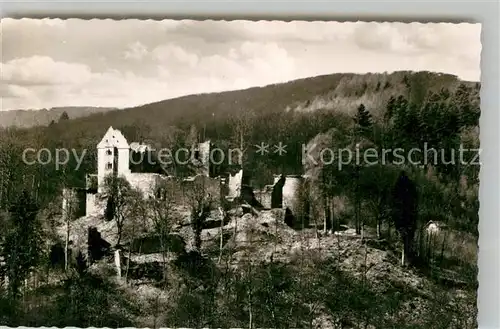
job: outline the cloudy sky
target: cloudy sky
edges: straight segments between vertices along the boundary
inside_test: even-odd
[[[402,70],[427,70],[454,74],[465,80],[480,81],[480,24],[426,24],[307,22],[193,21],[87,20],[65,20],[1,19],[0,44],[2,50],[0,94],[2,98],[2,110],[64,106],[97,106],[128,107],[189,94],[239,89],[287,81],[299,78],[341,72],[363,73]]]

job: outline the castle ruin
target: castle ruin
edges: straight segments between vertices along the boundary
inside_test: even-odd
[[[97,145],[97,174],[86,174],[86,187],[82,188],[64,189],[63,194],[63,209],[69,208],[70,200],[79,216],[102,216],[106,206],[106,202],[102,195],[104,193],[105,179],[109,174],[124,178],[131,186],[141,192],[144,198],[148,199],[161,197],[160,186],[170,186],[171,190],[169,195],[174,196],[179,203],[186,202],[183,198],[184,191],[195,188],[199,182],[205,187],[206,191],[217,201],[225,198],[229,203],[244,201],[262,209],[281,208],[293,214],[299,214],[300,190],[305,177],[298,175],[275,175],[273,184],[266,186],[262,189],[254,192],[252,187],[243,185],[243,169],[225,176],[210,177],[210,160],[211,144],[208,140],[194,147],[191,162],[197,169],[196,175],[181,179],[175,177],[164,172],[141,172],[142,166],[133,160],[134,155],[151,151],[149,146],[141,143],[133,142],[129,144],[126,138],[119,130],[109,127],[102,139]],[[166,182],[172,182],[177,185],[163,184]]]

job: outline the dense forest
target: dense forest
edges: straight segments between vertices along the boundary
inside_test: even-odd
[[[477,260],[479,164],[475,152],[465,153],[463,159],[457,157],[461,148],[479,150],[479,83],[460,81],[455,76],[425,72],[396,72],[391,74],[337,74],[293,81],[287,83],[238,91],[187,96],[133,108],[94,114],[80,118],[62,117],[49,125],[29,128],[5,128],[0,130],[0,219],[4,228],[0,236],[3,272],[17,279],[9,281],[1,298],[0,321],[12,325],[138,326],[136,319],[155,313],[167,326],[214,327],[249,326],[272,327],[310,327],[317,311],[338,318],[357,317],[357,324],[336,324],[335,328],[429,328],[467,327],[465,322],[475,317],[475,311],[461,309],[445,292],[433,296],[433,309],[419,314],[423,324],[411,327],[406,318],[394,315],[404,301],[408,287],[391,287],[381,291],[340,268],[333,260],[319,260],[310,256],[285,264],[278,262],[254,265],[239,271],[214,265],[210,256],[180,256],[169,270],[171,277],[162,281],[162,289],[170,294],[172,302],[163,308],[143,310],[133,303],[130,296],[103,275],[90,274],[81,254],[74,262],[74,270],[55,270],[50,261],[50,246],[56,239],[53,232],[60,216],[60,197],[63,186],[84,187],[85,174],[96,172],[96,145],[109,126],[120,129],[128,140],[148,143],[156,148],[176,148],[207,139],[221,149],[238,148],[249,150],[262,143],[287,145],[286,154],[269,153],[264,158],[253,152],[245,152],[243,164],[246,182],[257,189],[271,183],[274,174],[309,174],[324,199],[344,200],[346,210],[335,215],[338,222],[348,225],[360,222],[379,231],[385,224],[389,235],[394,225],[386,214],[390,209],[389,197],[399,173],[404,170],[416,186],[418,194],[418,226],[423,227],[429,220],[443,222],[458,236],[473,237],[469,253],[443,256],[444,244],[433,251],[438,257],[427,256],[415,265],[421,276],[427,276],[440,285],[446,285],[440,275],[453,266],[460,268],[460,279],[469,297],[467,304],[475,303]],[[400,149],[439,150],[436,160],[425,161],[424,152],[414,152],[413,161],[421,161],[420,165],[398,164],[393,152],[388,154],[387,163],[368,165],[348,163],[340,171],[337,165],[313,164],[303,160],[303,146],[312,143],[335,149],[371,148],[379,151]],[[26,148],[55,150],[61,148],[86,152],[82,165],[76,170],[76,159],[70,155],[68,163],[57,169],[54,163],[26,165],[21,158]],[[47,275],[46,282],[27,292],[23,280],[34,270]],[[176,297],[170,283],[182,279],[184,290]],[[454,243],[464,244],[464,238],[446,241],[446,250],[457,249]],[[225,162],[216,168],[214,174],[223,174],[230,168]],[[179,174],[183,168],[173,168]]]

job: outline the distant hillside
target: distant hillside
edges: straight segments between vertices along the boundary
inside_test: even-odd
[[[418,102],[430,92],[438,92],[443,89],[453,92],[461,82],[474,87],[479,92],[479,83],[462,81],[453,75],[428,72],[415,72],[401,71],[392,73],[347,74],[343,73],[319,76],[282,83],[242,90],[184,96],[131,108],[92,115],[76,120],[75,128],[93,136],[93,132],[101,135],[111,125],[116,127],[140,123],[152,129],[165,129],[166,126],[204,122],[208,124],[214,119],[219,119],[243,112],[253,112],[258,115],[291,111],[308,111],[320,109],[328,109],[351,114],[361,102],[375,116],[382,110],[390,97],[402,95],[413,101]]]
[[[16,111],[0,112],[1,127],[15,124],[24,127],[35,125],[48,125],[52,119],[57,122],[62,112],[66,110],[70,119],[57,129],[53,134],[57,140],[64,141],[71,145],[83,143],[93,145],[97,143],[110,125],[119,129],[131,140],[146,138],[155,141],[163,140],[168,134],[172,138],[179,131],[186,131],[191,125],[195,125],[200,129],[206,130],[208,137],[216,135],[222,138],[221,134],[229,122],[247,113],[260,118],[265,122],[285,118],[282,114],[294,112],[306,113],[311,111],[324,110],[351,115],[362,102],[375,119],[384,111],[390,97],[401,95],[412,102],[419,104],[431,93],[453,93],[461,83],[473,90],[472,101],[478,105],[480,84],[476,82],[462,81],[453,75],[429,72],[400,71],[392,73],[373,73],[363,74],[341,73],[313,77],[277,84],[241,90],[191,95],[161,101],[140,106],[116,110],[105,108],[75,107],[33,111]],[[28,130],[28,134],[34,133],[40,129]]]
[[[63,112],[67,113],[70,119],[88,116],[92,114],[116,110],[115,108],[97,107],[56,107],[51,109],[29,110],[22,110],[0,111],[0,127],[6,127],[15,126],[25,128],[36,126],[47,126],[53,119],[56,123]]]

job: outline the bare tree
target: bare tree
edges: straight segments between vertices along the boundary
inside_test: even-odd
[[[119,247],[121,242],[125,220],[134,211],[134,207],[131,207],[130,204],[141,196],[140,192],[132,188],[127,180],[123,177],[118,177],[111,175],[105,176],[104,184],[104,188],[102,196],[107,202],[106,210],[105,213],[106,219],[115,221],[117,226],[117,239],[116,246]]]
[[[67,271],[69,267],[69,243],[70,237],[71,221],[75,218],[76,212],[76,202],[73,190],[65,188],[63,191],[62,217],[66,227],[65,238],[65,244],[64,255],[65,259],[64,266],[65,271]]]
[[[153,222],[154,229],[160,240],[160,246],[162,254],[163,268],[163,279],[166,284],[166,266],[167,260],[166,258],[169,244],[169,240],[172,224],[172,213],[175,199],[174,198],[175,181],[163,181],[158,185],[156,198],[150,201],[149,203],[151,207],[151,218]]]
[[[222,255],[224,242],[224,238],[223,229],[226,218],[228,217],[227,208],[224,203],[218,208],[221,217],[220,230],[219,252],[219,254],[218,261],[219,265],[222,260]]]
[[[186,193],[191,214],[191,226],[193,231],[194,237],[194,245],[198,252],[201,252],[201,233],[205,222],[208,218],[212,206],[213,198],[207,190],[203,176],[200,181],[195,179],[192,185]]]
[[[370,166],[363,167],[360,175],[360,179],[359,183],[362,196],[366,201],[367,206],[375,218],[377,233],[377,238],[380,239],[382,235],[381,228],[382,223],[387,216],[389,205],[388,195],[392,184],[394,180],[393,169],[386,166],[378,165]]]
[[[252,125],[251,120],[255,117],[255,113],[251,111],[242,111],[230,118],[230,121],[234,128],[234,134],[232,138],[232,144],[237,146],[241,153],[240,159],[238,159],[238,163],[242,166],[245,162],[244,155],[249,146],[249,140],[250,134],[252,130]]]
[[[147,221],[151,212],[148,204],[141,193],[137,190],[131,189],[128,195],[127,222],[123,226],[123,236],[127,238],[131,241],[128,250],[127,262],[125,272],[125,281],[127,281],[130,267],[130,260],[133,247],[132,243],[138,235],[147,230]]]

